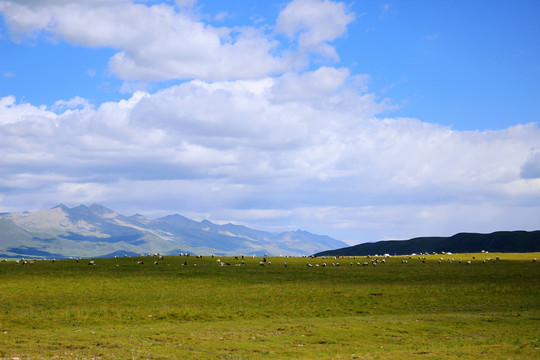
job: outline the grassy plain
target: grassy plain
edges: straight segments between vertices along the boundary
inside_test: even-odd
[[[88,260],[36,261],[34,265],[15,265],[13,261],[0,263],[0,358],[45,359],[262,359],[540,359],[540,262],[533,262],[540,254],[463,254],[426,256],[425,262],[417,257],[393,257],[375,266],[357,266],[357,262],[372,261],[363,257],[333,259],[269,258],[273,265],[259,266],[260,258],[236,259],[229,257],[220,260],[230,262],[230,266],[219,266],[217,258],[167,257],[155,265],[156,258],[95,259],[96,266],[88,266]],[[500,261],[481,261],[499,256]],[[308,267],[307,262],[318,266]]]

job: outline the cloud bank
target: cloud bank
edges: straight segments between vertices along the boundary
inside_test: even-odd
[[[59,1],[2,1],[0,9],[14,39],[26,36],[49,36],[86,47],[112,47],[119,50],[109,61],[110,71],[123,80],[191,79],[154,93],[136,92],[127,99],[93,106],[83,98],[60,100],[51,106],[38,106],[18,101],[12,96],[0,97],[0,140],[3,155],[0,164],[0,211],[29,210],[56,205],[100,202],[127,215],[138,212],[154,217],[177,211],[190,217],[234,222],[271,230],[306,229],[357,243],[362,241],[429,235],[450,235],[458,231],[487,231],[537,228],[540,205],[540,130],[536,124],[524,124],[497,131],[460,131],[415,119],[387,117],[393,104],[369,92],[365,82],[367,75],[352,74],[346,67],[309,65],[310,55],[334,61],[339,57],[331,42],[346,33],[346,26],[355,18],[342,2],[295,0],[283,8],[271,31],[252,27],[234,28],[215,28],[181,8],[162,4],[149,6],[122,0],[85,2]],[[282,35],[296,45],[286,49],[277,39]]]

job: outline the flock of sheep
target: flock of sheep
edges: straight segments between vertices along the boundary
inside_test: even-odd
[[[363,256],[364,261],[350,261],[349,266],[376,266],[379,264],[386,264],[386,259],[392,257],[386,253],[385,255]],[[341,266],[339,262],[334,262],[328,263],[324,262],[321,264],[315,262],[315,256],[305,256],[301,257],[310,259],[306,264],[307,267],[326,267],[328,266],[337,267]],[[411,260],[419,260],[425,264],[427,254],[419,254],[421,255],[413,254],[404,257],[401,261],[402,264],[406,264]],[[15,265],[34,265],[36,259],[26,259],[22,258],[14,262]],[[142,255],[139,257],[149,257],[158,258],[153,262],[154,266],[159,264],[158,260],[164,260],[164,256],[159,253],[154,254]],[[340,258],[352,260],[356,260],[356,256],[340,256],[328,257],[324,256],[319,259],[332,259],[336,260]],[[261,261],[257,264],[260,266],[271,266],[272,262],[267,260],[267,254],[265,254]],[[220,267],[231,266],[231,262],[227,260],[223,261],[219,258],[215,261]],[[456,262],[455,258],[446,258],[441,257],[436,261],[440,264],[446,261],[450,263]],[[242,266],[246,264],[243,256],[234,256],[234,260],[241,261],[234,266]],[[494,263],[500,260],[499,255],[494,258],[484,258],[481,263],[493,262]],[[463,261],[460,257],[457,261],[459,264],[464,263],[470,265],[474,261],[470,260]],[[87,264],[90,266],[96,266],[95,260],[89,260]],[[179,257],[190,257],[190,253],[180,253]],[[137,265],[145,265],[142,259],[137,261]],[[196,255],[196,259],[202,259],[203,255]],[[79,257],[75,259],[77,263],[83,260]],[[256,259],[257,255],[251,255],[251,259]],[[537,258],[533,258],[531,262],[537,262]],[[288,266],[287,262],[283,262],[284,267]],[[443,255],[452,255],[452,253],[443,253]],[[188,265],[187,259],[182,265]],[[2,259],[1,262],[7,262],[7,259]],[[131,258],[127,255],[124,255],[125,258]],[[430,255],[438,255],[436,252]],[[215,255],[209,255],[214,259]],[[56,259],[50,259],[54,263]],[[118,259],[120,257],[116,256],[114,258]],[[476,260],[474,256],[471,259]],[[192,264],[195,266],[198,264]]]

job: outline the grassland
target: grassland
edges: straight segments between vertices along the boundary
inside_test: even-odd
[[[0,358],[71,359],[290,359],[540,359],[540,262],[532,262],[537,254],[455,254],[451,256],[401,257],[389,258],[375,266],[357,266],[357,262],[372,261],[363,257],[333,259],[268,258],[273,265],[259,266],[260,258],[245,257],[245,265],[241,265],[241,259],[223,258],[230,266],[219,266],[216,258],[166,257],[155,265],[156,258],[95,259],[96,266],[88,266],[88,260],[35,261],[34,265],[15,265],[13,261],[0,263]],[[499,261],[481,261],[499,256]],[[308,267],[307,262],[318,266]]]

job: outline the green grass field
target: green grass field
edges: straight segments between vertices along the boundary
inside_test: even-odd
[[[540,254],[461,254],[418,257],[393,257],[375,266],[359,266],[355,263],[372,262],[364,257],[335,259],[267,258],[273,265],[259,266],[260,258],[245,257],[245,265],[240,265],[241,259],[223,258],[230,266],[219,266],[217,258],[167,257],[155,265],[156,257],[108,259],[95,259],[96,266],[88,266],[88,260],[35,261],[34,265],[15,265],[13,261],[0,263],[0,358],[47,359],[365,359],[540,359],[540,262],[533,262]],[[499,256],[500,261],[481,261]]]

